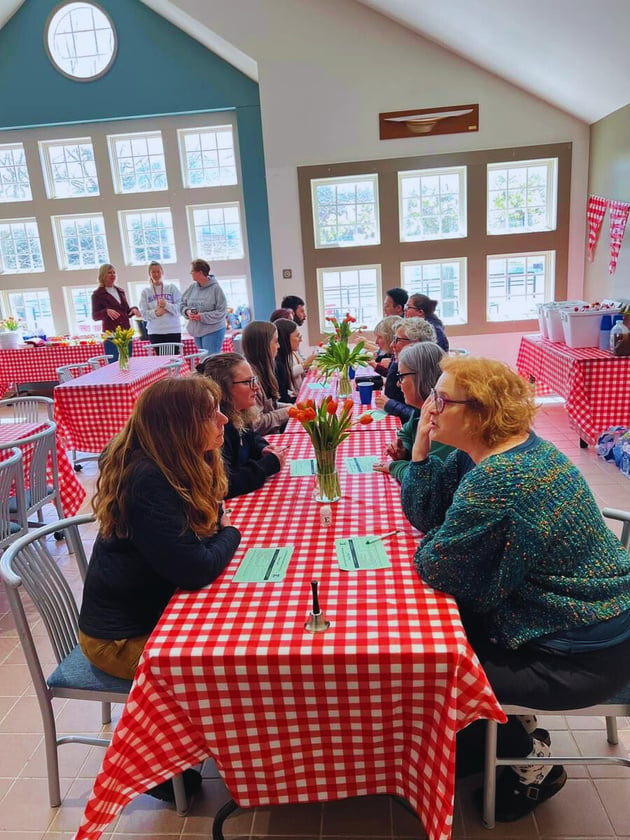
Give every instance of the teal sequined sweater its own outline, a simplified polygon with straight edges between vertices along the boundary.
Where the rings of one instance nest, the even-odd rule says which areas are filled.
[[[425,534],[415,555],[415,565],[422,578],[433,587],[453,595],[461,605],[485,616],[491,636],[503,647],[514,648],[545,635],[610,619],[630,608],[630,556],[604,522],[585,479],[564,454],[532,433],[526,443],[484,460],[463,475],[456,451],[443,462],[431,456],[424,461],[411,463],[402,480],[402,506],[409,521]]]

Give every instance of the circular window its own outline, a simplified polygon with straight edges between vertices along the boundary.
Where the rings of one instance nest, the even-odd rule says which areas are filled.
[[[47,25],[45,38],[48,55],[55,67],[64,75],[75,80],[86,81],[98,78],[109,70],[115,58],[116,50],[116,36],[112,21],[101,8],[90,2],[69,2],[57,8],[50,17]]]

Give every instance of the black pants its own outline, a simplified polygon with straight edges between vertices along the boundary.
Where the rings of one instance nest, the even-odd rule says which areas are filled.
[[[613,647],[588,653],[561,654],[544,652],[534,644],[527,644],[514,651],[493,644],[479,619],[462,611],[462,619],[471,645],[477,654],[499,701],[506,704],[515,704],[552,711],[582,708],[599,703],[611,697],[628,682],[630,669],[630,639]],[[483,769],[484,754],[485,721],[478,721],[459,733],[457,745],[458,776]],[[528,755],[532,748],[532,740],[516,717],[509,717],[507,724],[498,726],[497,752],[499,757]]]
[[[150,341],[152,345],[167,343],[181,343],[181,333],[176,333],[172,334],[168,334],[158,335],[154,334],[149,336]],[[161,356],[163,353],[162,347],[159,352]]]

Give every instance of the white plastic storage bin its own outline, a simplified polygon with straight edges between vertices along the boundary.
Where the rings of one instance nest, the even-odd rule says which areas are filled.
[[[554,301],[543,305],[543,319],[545,323],[545,337],[554,342],[561,342],[565,341],[562,322],[560,316],[561,311],[587,305],[586,301]]]
[[[559,312],[564,333],[564,340],[567,346],[573,348],[598,347],[600,327],[602,316],[618,314],[618,309],[575,311],[563,309]]]

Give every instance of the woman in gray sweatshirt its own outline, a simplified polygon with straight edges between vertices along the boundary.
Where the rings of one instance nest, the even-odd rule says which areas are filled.
[[[182,295],[180,310],[182,314],[188,321],[187,329],[189,334],[194,338],[197,348],[207,350],[209,354],[220,353],[226,330],[227,301],[224,293],[214,276],[210,272],[210,264],[203,259],[195,259],[191,265],[191,276],[194,281]]]

